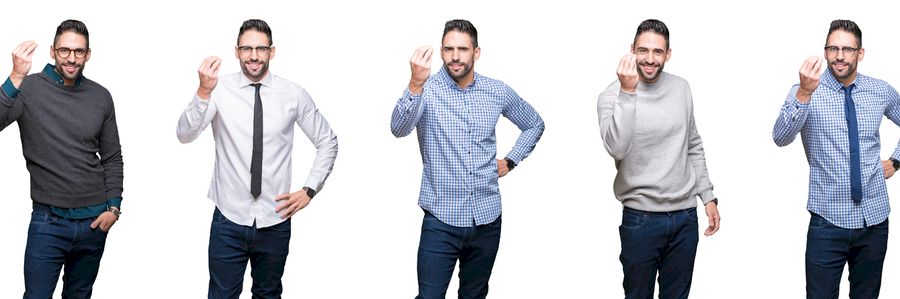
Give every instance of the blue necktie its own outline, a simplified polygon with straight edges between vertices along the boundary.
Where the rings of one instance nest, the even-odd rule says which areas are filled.
[[[845,113],[848,130],[849,143],[850,147],[850,173],[851,197],[854,203],[860,203],[863,196],[860,169],[860,156],[858,130],[857,120],[855,106],[851,96],[851,92],[855,85],[851,85],[843,88],[845,95]]]

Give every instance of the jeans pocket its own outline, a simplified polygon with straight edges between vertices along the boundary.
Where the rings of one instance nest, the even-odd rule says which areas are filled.
[[[694,209],[689,209],[686,211],[688,220],[695,223],[699,221],[697,210],[696,208],[692,208]]]
[[[827,227],[829,223],[825,218],[821,216],[816,214],[812,214],[810,220],[809,227],[815,229],[819,229]]]
[[[646,223],[648,215],[640,213],[624,212],[622,218],[622,222],[620,227],[624,229],[637,229],[641,227]]]

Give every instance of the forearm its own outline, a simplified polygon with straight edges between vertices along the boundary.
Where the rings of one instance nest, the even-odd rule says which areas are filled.
[[[636,126],[637,95],[619,91],[617,94],[612,91],[608,90],[598,98],[598,112],[601,135],[605,148],[610,155],[616,160],[624,159],[630,150],[633,142]]]
[[[773,140],[777,146],[785,146],[793,142],[805,123],[808,115],[808,108],[809,104],[801,104],[796,97],[795,88],[788,96],[780,112],[773,129]]]
[[[403,137],[409,135],[416,126],[424,110],[424,105],[422,104],[424,100],[424,93],[413,96],[410,90],[407,89],[398,101],[392,114],[391,123],[391,131],[395,137]]]
[[[177,124],[176,133],[178,138],[181,143],[188,143],[194,141],[201,134],[203,130],[209,123],[212,119],[207,115],[210,111],[210,104],[209,100],[204,100],[195,95],[194,97],[182,114]]]

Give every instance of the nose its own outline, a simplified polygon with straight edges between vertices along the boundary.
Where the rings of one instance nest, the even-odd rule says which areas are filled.
[[[251,49],[250,54],[250,58],[254,60],[258,58],[258,54],[256,49]]]
[[[839,48],[837,54],[836,58],[839,60],[843,60],[845,55],[843,49]]]
[[[69,55],[66,57],[66,61],[72,63],[74,63],[76,59],[76,55],[75,55],[74,51],[70,51]]]
[[[452,55],[453,60],[459,60],[460,56],[460,54],[459,50],[455,49],[454,48]]]

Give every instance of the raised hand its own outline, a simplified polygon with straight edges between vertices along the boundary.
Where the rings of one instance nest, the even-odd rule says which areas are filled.
[[[637,70],[636,57],[633,53],[625,54],[620,61],[617,71],[617,75],[619,79],[622,92],[635,94],[639,79]]]
[[[33,54],[38,45],[33,41],[26,41],[17,46],[12,53],[13,69],[9,77],[14,86],[18,88],[29,72],[32,65],[32,60]]]
[[[205,59],[198,70],[200,82],[197,92],[197,96],[204,100],[208,100],[217,84],[219,67],[222,59],[216,56],[212,56]]]
[[[816,56],[811,56],[804,61],[799,71],[800,81],[800,86],[796,95],[799,102],[805,104],[810,102],[813,91],[817,88],[821,74],[823,60]]]
[[[409,89],[411,94],[417,95],[423,93],[424,85],[431,73],[431,60],[433,51],[433,47],[425,45],[418,48],[410,59],[411,77],[409,84]]]

